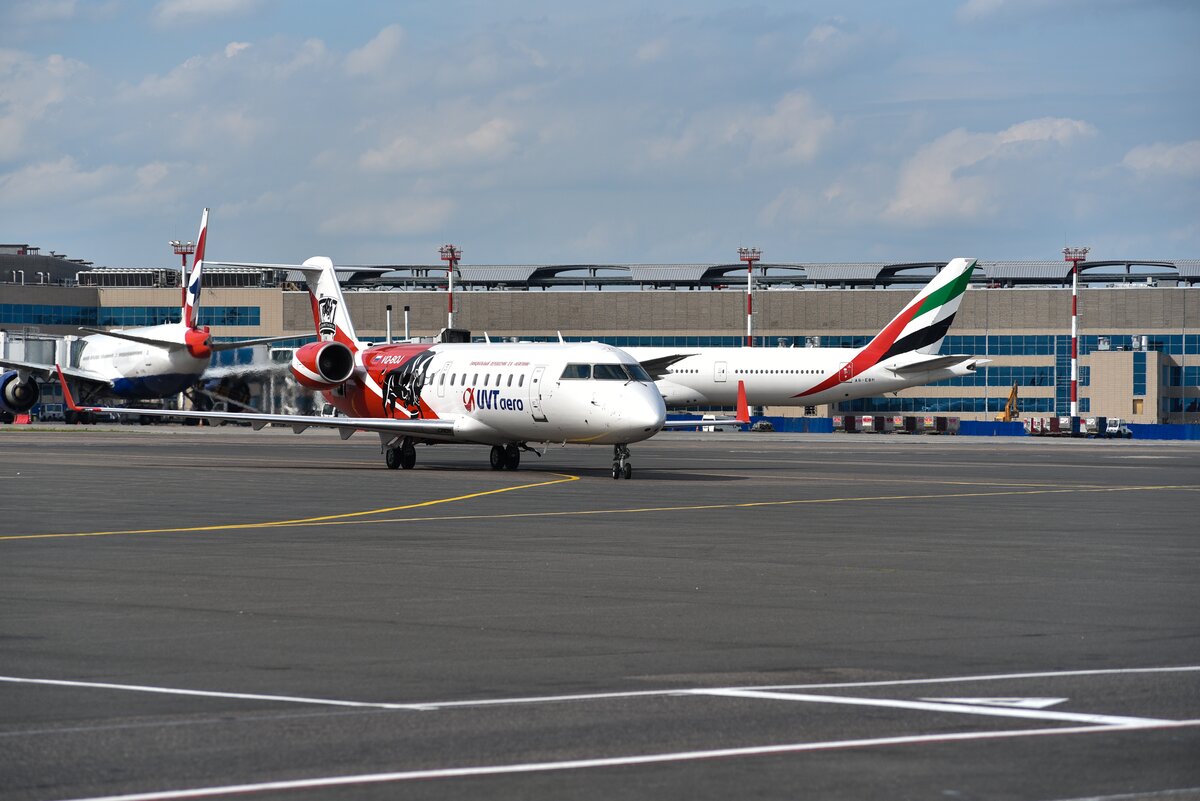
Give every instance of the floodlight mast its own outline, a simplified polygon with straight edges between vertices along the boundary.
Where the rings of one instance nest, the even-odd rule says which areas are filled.
[[[1065,247],[1063,250],[1064,260],[1071,263],[1072,292],[1071,315],[1071,359],[1070,382],[1070,403],[1071,433],[1076,434],[1079,430],[1078,397],[1078,328],[1077,324],[1078,312],[1077,308],[1078,288],[1078,263],[1085,261],[1090,247]]]
[[[753,279],[753,267],[755,262],[761,260],[761,250],[757,248],[740,247],[738,251],[739,259],[747,263],[747,314],[746,347],[753,347],[753,318],[752,301]]]
[[[448,319],[447,328],[454,328],[453,317],[454,313],[453,290],[453,281],[454,273],[462,254],[462,250],[451,244],[445,244],[440,247],[439,251],[441,259],[448,263]]]
[[[178,240],[172,240],[168,243],[173,249],[174,253],[181,256],[181,267],[182,303],[186,305],[187,286],[189,278],[187,264],[187,257],[195,252],[196,248],[195,244],[190,241],[185,242]]]

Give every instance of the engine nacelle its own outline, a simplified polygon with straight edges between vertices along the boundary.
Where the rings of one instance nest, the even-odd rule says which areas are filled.
[[[0,374],[0,409],[13,414],[22,414],[30,410],[40,400],[40,387],[32,375],[27,376],[23,382],[18,372],[13,370]]]
[[[354,354],[345,344],[331,340],[307,344],[296,351],[290,365],[291,372],[299,383],[306,388],[317,390],[330,390],[347,381],[354,372]]]

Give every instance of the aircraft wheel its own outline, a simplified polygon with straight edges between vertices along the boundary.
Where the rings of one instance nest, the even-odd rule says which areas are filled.
[[[399,462],[401,469],[410,470],[415,466],[416,460],[416,455],[415,448],[411,442],[406,442],[399,450]]]
[[[505,464],[506,469],[511,470],[517,470],[520,462],[520,450],[516,444],[510,444],[504,448]]]
[[[400,450],[396,448],[387,448],[385,451],[385,461],[387,468],[393,470],[400,467]]]
[[[612,476],[614,480],[620,479],[623,475],[623,471],[619,465],[614,465],[612,469]]]
[[[633,470],[631,464],[625,463],[623,470],[623,477],[627,480],[631,479]]]
[[[491,447],[490,458],[490,465],[493,470],[501,470],[505,468],[506,464],[506,456],[504,447],[497,445]]]

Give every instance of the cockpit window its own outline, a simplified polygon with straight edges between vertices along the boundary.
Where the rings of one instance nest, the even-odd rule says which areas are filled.
[[[598,380],[616,380],[625,381],[629,380],[629,376],[620,364],[597,364],[593,366],[593,377]]]
[[[587,379],[591,377],[591,366],[587,364],[567,364],[562,374],[561,379],[565,380],[572,379]]]
[[[632,380],[640,382],[653,383],[650,376],[640,363],[626,364],[623,365],[628,372]]]

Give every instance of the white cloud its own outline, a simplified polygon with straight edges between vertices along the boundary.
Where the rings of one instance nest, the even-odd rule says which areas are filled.
[[[1037,145],[1049,143],[1063,146],[1078,138],[1094,135],[1096,129],[1084,121],[1058,118],[1042,118],[1019,123],[997,133],[972,133],[962,128],[951,131],[920,149],[901,169],[896,193],[885,212],[885,217],[898,222],[919,225],[941,222],[972,220],[993,214],[997,187],[981,167],[991,162],[1019,162],[1035,155]]]
[[[73,0],[29,0],[15,4],[10,11],[15,23],[19,24],[62,23],[73,19],[77,12],[77,3]]]
[[[163,0],[154,8],[153,17],[157,25],[164,26],[187,24],[191,22],[217,19],[244,14],[253,10],[260,4],[260,0]]]
[[[40,60],[19,51],[0,49],[0,134],[0,159],[15,159],[37,144],[32,133],[54,108],[67,99],[71,82],[86,71],[86,65],[56,54]]]
[[[817,108],[810,96],[802,92],[793,92],[782,97],[768,114],[756,117],[751,115],[740,118],[726,129],[729,140],[746,139],[750,140],[752,157],[759,161],[801,163],[813,160],[834,128],[834,117]]]
[[[404,37],[404,29],[397,23],[384,28],[369,42],[362,47],[348,53],[345,59],[345,71],[351,75],[362,75],[378,73],[386,69],[400,50]]]
[[[380,148],[369,150],[360,157],[359,166],[366,171],[400,172],[450,168],[497,161],[511,154],[516,148],[517,124],[505,117],[495,117],[464,133],[447,135],[444,127],[437,125],[420,132],[400,134]],[[435,113],[435,118],[444,123],[445,118]]]
[[[114,185],[120,172],[116,167],[108,166],[89,171],[80,168],[72,157],[64,156],[56,161],[33,164],[9,174],[0,177],[0,205],[24,207],[76,201],[83,197],[90,197]]]
[[[433,232],[444,225],[455,209],[455,204],[451,199],[426,197],[417,199],[405,198],[385,203],[366,201],[353,206],[344,206],[342,210],[320,223],[319,231],[326,234],[347,235],[371,235],[404,236]]]
[[[668,40],[664,38],[659,38],[643,43],[637,50],[635,56],[637,61],[647,63],[660,61],[665,55],[668,49]]]
[[[1126,154],[1122,162],[1123,166],[1142,176],[1196,177],[1200,175],[1200,140],[1193,140],[1176,145],[1158,143],[1135,147]]]

